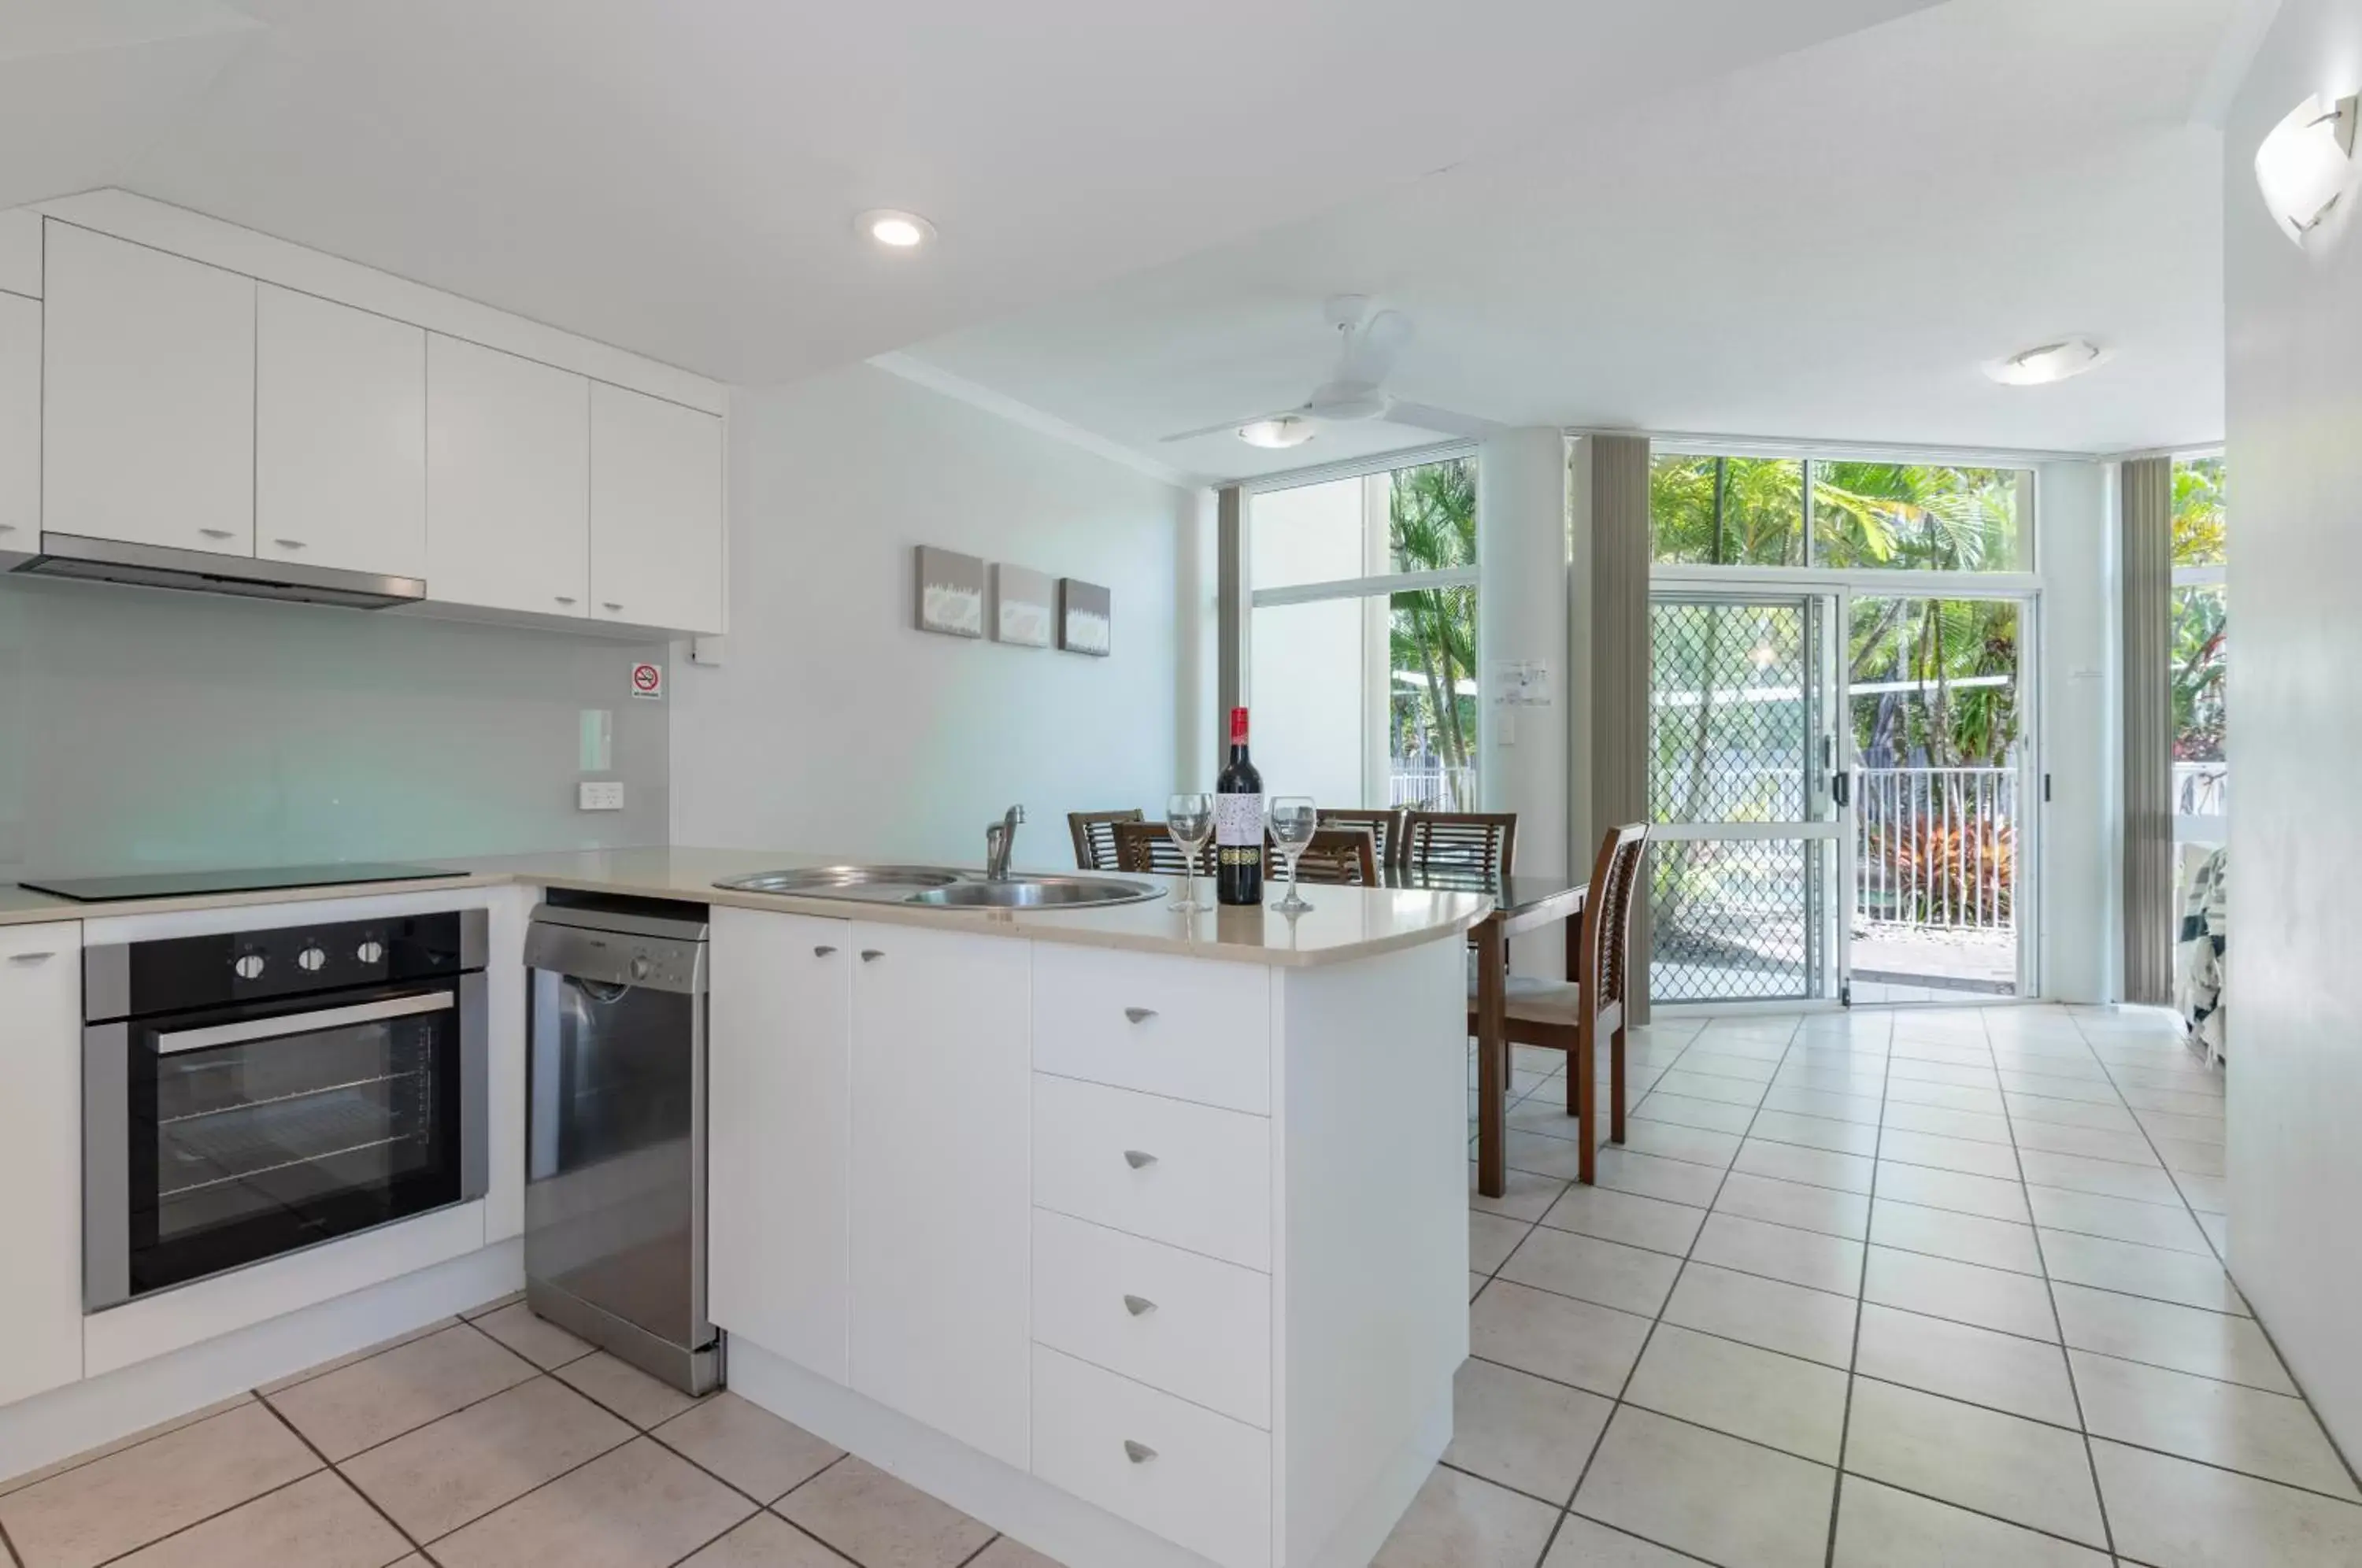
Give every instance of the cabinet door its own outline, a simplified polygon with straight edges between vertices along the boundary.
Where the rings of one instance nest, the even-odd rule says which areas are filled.
[[[605,383],[591,386],[590,509],[592,615],[597,618],[711,635],[723,630],[723,421],[715,416]]]
[[[1029,1016],[1030,944],[1016,939],[855,923],[853,977],[853,1150],[850,1369],[853,1388],[1021,1469],[1028,1463],[1030,1360]]]
[[[430,332],[427,342],[427,583],[434,601],[556,615],[587,616],[589,591],[589,382],[587,378]]]
[[[255,554],[260,558],[414,578],[424,575],[425,559],[425,333],[419,327],[265,283],[258,285]]]
[[[847,1381],[848,1203],[851,1120],[851,934],[846,922],[716,906],[711,918],[711,1037],[708,1265],[711,1319],[719,1326],[839,1383]]]
[[[40,528],[40,428],[42,305],[38,301],[0,293],[0,556],[32,552]]]
[[[83,1370],[81,1293],[81,927],[78,922],[0,928],[0,1077],[8,1087],[0,1099],[0,1190],[16,1196],[0,1209],[0,1257],[6,1257],[8,1283],[0,1292],[0,1406],[80,1379]]]
[[[43,467],[45,529],[51,532],[248,557],[253,554],[256,284],[251,279],[51,220],[46,226]]]

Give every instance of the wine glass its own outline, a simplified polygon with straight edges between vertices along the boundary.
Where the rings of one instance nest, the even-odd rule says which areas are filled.
[[[1212,834],[1214,824],[1214,804],[1212,796],[1204,792],[1182,792],[1169,796],[1165,813],[1169,834],[1183,856],[1185,869],[1185,899],[1170,906],[1174,911],[1187,914],[1203,911],[1209,907],[1197,901],[1195,894],[1195,867],[1204,845]]]
[[[1283,914],[1298,915],[1313,908],[1300,898],[1297,889],[1297,872],[1301,855],[1313,838],[1318,823],[1315,802],[1310,797],[1282,796],[1274,798],[1267,808],[1270,834],[1287,862],[1288,884],[1287,896],[1272,907]]]

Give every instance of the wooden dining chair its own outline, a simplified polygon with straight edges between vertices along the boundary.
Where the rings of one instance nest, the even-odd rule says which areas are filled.
[[[1507,877],[1514,870],[1517,813],[1439,812],[1413,809],[1406,814],[1404,845],[1399,864],[1413,869],[1462,869],[1489,876]]]
[[[1115,811],[1068,812],[1068,818],[1078,869],[1106,871],[1118,869],[1113,828],[1119,823],[1142,822],[1144,814],[1140,809]]]
[[[1324,825],[1363,827],[1370,833],[1377,863],[1382,867],[1396,866],[1405,845],[1403,823],[1406,812],[1400,809],[1363,809],[1322,808],[1318,811],[1318,821]]]
[[[1127,872],[1181,876],[1188,868],[1183,852],[1172,838],[1164,822],[1118,822],[1109,824],[1114,847],[1115,869]],[[1197,854],[1197,875],[1209,876],[1215,874],[1216,863],[1213,846],[1210,841]]]
[[[1596,1141],[1595,1048],[1604,1032],[1610,1043],[1610,1142],[1624,1143],[1627,1091],[1627,1012],[1633,912],[1638,903],[1649,828],[1644,823],[1612,828],[1601,839],[1570,955],[1571,977],[1566,983],[1510,977],[1505,986],[1506,1038],[1510,1044],[1528,1044],[1567,1052],[1568,1113],[1579,1119],[1579,1180],[1594,1181]],[[1468,1032],[1477,1032],[1477,998],[1473,975],[1469,993]]]
[[[1341,825],[1319,827],[1297,862],[1297,878],[1306,883],[1370,887],[1378,883],[1379,863],[1374,834],[1363,826]],[[1271,863],[1271,875],[1284,876],[1284,865],[1275,860]]]

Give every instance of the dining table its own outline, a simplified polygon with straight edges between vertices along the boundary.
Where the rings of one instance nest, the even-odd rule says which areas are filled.
[[[1509,939],[1556,924],[1563,927],[1566,978],[1576,976],[1580,920],[1587,893],[1587,879],[1561,874],[1499,874],[1479,866],[1457,866],[1445,862],[1381,867],[1380,884],[1403,890],[1484,893],[1492,900],[1492,911],[1471,933],[1477,991],[1477,1190],[1488,1198],[1505,1196],[1507,1181],[1507,1116],[1510,1074],[1506,1010],[1507,952]]]

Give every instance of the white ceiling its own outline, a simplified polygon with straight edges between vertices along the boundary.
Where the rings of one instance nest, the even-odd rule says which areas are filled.
[[[1435,439],[1389,424],[1330,427],[1307,447],[1261,454],[1227,435],[1162,446],[1159,436],[1300,403],[1330,361],[1319,301],[1340,289],[1369,293],[1407,312],[1418,329],[1390,385],[1397,395],[1506,423],[2040,450],[2106,451],[2216,441],[2222,434],[2220,138],[2204,116],[2241,67],[2255,19],[2248,0],[1959,0],[1639,102],[1603,105],[1551,136],[915,348],[914,357],[1132,449],[1205,474],[1252,475]],[[2003,389],[1983,378],[1979,364],[2070,332],[2096,337],[2114,357],[2085,378],[2050,388]]]
[[[1646,93],[1915,9],[1916,0],[1470,0],[1442,12],[1425,0],[1202,0],[1180,9],[1087,0],[901,0],[828,6],[765,0],[9,0],[0,7],[0,205],[112,183],[385,269],[735,382],[783,381],[1044,302],[1487,153],[1550,136],[1589,105]],[[852,235],[853,215],[877,205],[913,208],[939,225],[943,243],[924,258],[880,256]]]

